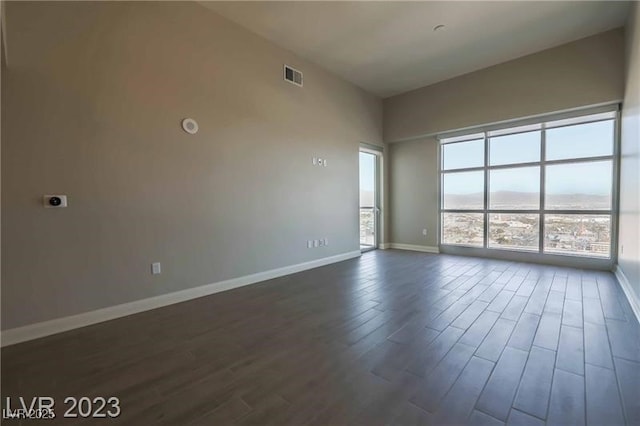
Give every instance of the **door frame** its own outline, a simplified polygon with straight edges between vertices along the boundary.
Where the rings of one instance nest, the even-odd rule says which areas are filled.
[[[359,149],[358,154],[363,153],[374,155],[375,161],[374,179],[375,183],[374,192],[374,243],[372,246],[363,248],[360,245],[360,250],[362,253],[378,249],[381,244],[384,220],[384,212],[382,207],[383,203],[383,147],[378,146],[365,143],[361,143]],[[360,225],[359,221],[360,206],[358,204],[358,230]]]

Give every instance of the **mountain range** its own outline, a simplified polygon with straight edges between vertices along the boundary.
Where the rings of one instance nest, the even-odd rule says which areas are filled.
[[[547,194],[546,199],[546,208],[567,209],[609,209],[611,206],[611,198],[607,195],[598,195],[576,193],[572,194]],[[539,202],[539,194],[527,192],[507,191],[500,191],[490,194],[491,208],[506,209],[537,209]],[[471,194],[451,194],[446,196],[447,202],[446,208],[477,208],[483,204],[484,193],[479,192]]]

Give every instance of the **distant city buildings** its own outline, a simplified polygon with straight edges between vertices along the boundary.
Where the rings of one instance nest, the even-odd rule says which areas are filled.
[[[545,214],[543,249],[548,253],[555,253],[609,257],[610,253],[611,230],[610,215],[555,215]],[[502,213],[490,214],[488,227],[489,231],[488,247],[514,250],[537,251],[539,247],[539,214]],[[448,244],[474,246],[483,247],[484,222],[483,213],[443,213],[442,243]]]

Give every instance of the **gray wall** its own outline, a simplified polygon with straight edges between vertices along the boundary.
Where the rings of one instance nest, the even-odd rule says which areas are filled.
[[[437,246],[438,220],[438,213],[437,182],[438,178],[437,164],[433,159],[437,158],[437,141],[432,138],[427,138],[413,141],[388,145],[390,154],[390,225],[391,231],[390,242],[397,243],[433,247]],[[422,233],[424,228],[428,229],[426,238]]]
[[[621,141],[620,219],[619,228],[620,233],[619,244],[619,266],[631,284],[636,296],[636,304],[640,307],[640,81],[640,6],[635,2],[627,28],[627,59],[626,88],[622,112]]]
[[[384,100],[384,140],[388,142],[450,130],[546,113],[604,102],[622,100],[624,89],[624,35],[622,29],[616,29],[471,73]]]
[[[130,3],[110,2],[12,2],[7,5],[9,67],[2,74],[2,328],[8,329],[338,254],[358,250],[358,142],[382,144],[382,101],[230,22],[195,3],[177,2]],[[305,86],[301,89],[282,80],[283,62],[304,71]],[[70,207],[56,210],[42,208],[42,194],[68,194]],[[188,115],[198,120],[201,131],[193,137],[180,130],[180,120]],[[329,247],[306,249],[306,239],[329,237]],[[150,262],[162,261],[163,275],[150,275]],[[328,168],[312,167],[312,156],[328,158]]]
[[[590,105],[621,100],[624,95],[624,33],[620,28],[498,65],[384,100],[385,140],[389,142],[439,132]],[[436,245],[438,204],[437,191],[437,141],[432,137],[422,137],[415,140],[389,144],[390,164],[391,205],[390,242],[399,244]],[[420,236],[425,224],[430,224],[428,239]]]

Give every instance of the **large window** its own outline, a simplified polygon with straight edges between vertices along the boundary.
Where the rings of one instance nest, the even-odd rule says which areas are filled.
[[[616,111],[611,111],[566,119],[529,124],[521,126],[441,139],[441,244],[445,245],[604,258],[611,258],[615,172]]]

